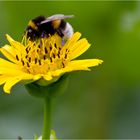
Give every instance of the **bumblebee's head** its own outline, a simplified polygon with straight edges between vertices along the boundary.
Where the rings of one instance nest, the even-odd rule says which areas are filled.
[[[43,16],[39,16],[29,21],[28,26],[29,27],[33,29],[34,30],[38,30],[38,26],[39,26],[41,22],[45,20],[45,17]]]
[[[46,19],[44,16],[39,16],[29,21],[28,26],[26,30],[27,34],[27,38],[28,36],[31,40],[35,40],[34,39],[39,37],[40,36],[39,31],[39,29],[40,23]]]
[[[27,38],[31,38],[29,39],[33,40],[39,37],[39,32],[35,29],[30,26],[28,26],[25,32],[26,35],[27,33]]]

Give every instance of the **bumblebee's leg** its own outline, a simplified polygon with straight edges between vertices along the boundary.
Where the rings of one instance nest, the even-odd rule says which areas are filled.
[[[56,31],[57,33],[60,37],[64,37],[64,34],[63,34],[61,29],[57,29]]]
[[[62,45],[66,44],[65,43],[65,40],[63,36],[62,38]]]
[[[57,29],[56,31],[58,35],[62,38],[62,45],[66,44],[65,43],[64,34],[63,34],[61,29]]]
[[[40,37],[43,38],[48,37],[47,33],[44,31],[43,31],[40,33]]]

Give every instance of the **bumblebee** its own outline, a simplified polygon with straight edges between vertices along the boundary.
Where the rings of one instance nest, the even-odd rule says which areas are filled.
[[[56,33],[61,37],[65,39],[66,39],[70,38],[73,34],[73,29],[71,25],[63,19],[71,18],[74,16],[72,15],[65,15],[61,14],[57,14],[46,18],[45,16],[39,16],[29,21],[28,25],[26,29],[25,33],[27,33],[27,37],[32,41],[33,41],[40,38],[49,37],[47,36],[52,35]]]

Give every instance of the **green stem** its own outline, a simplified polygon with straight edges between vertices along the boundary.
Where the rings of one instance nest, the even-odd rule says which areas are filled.
[[[44,104],[44,125],[43,129],[42,140],[50,140],[51,126],[51,97],[45,97]]]

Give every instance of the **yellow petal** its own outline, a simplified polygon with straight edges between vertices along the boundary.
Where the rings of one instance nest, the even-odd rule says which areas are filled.
[[[12,77],[8,79],[7,79],[5,83],[3,88],[5,92],[9,94],[12,87],[13,86],[20,81],[21,81],[21,79],[16,77]]]
[[[35,81],[41,78],[43,76],[40,74],[35,75],[33,77],[34,82]]]
[[[79,56],[85,52],[90,46],[90,45],[87,40],[83,38],[83,39],[80,40],[72,46],[71,46],[69,54],[69,59],[71,60]]]
[[[4,79],[3,78],[3,83],[5,83],[3,89],[4,87],[4,91],[7,93],[10,93],[12,87],[19,82],[22,81],[27,80],[25,81],[29,80],[33,80],[34,76],[32,74],[20,73],[21,74],[18,73],[14,76],[9,76],[9,78],[6,74],[7,77]]]
[[[18,55],[22,54],[20,53],[24,54],[26,53],[25,50],[25,46],[19,42],[18,42],[13,39],[7,34],[6,33],[6,37],[9,42],[11,45],[11,47],[14,47],[17,51]]]
[[[21,75],[23,72],[19,70],[6,68],[4,67],[5,68],[0,68],[0,74],[3,75],[12,76]]]
[[[104,61],[97,59],[87,59],[85,60],[77,60],[69,62],[69,64],[64,68],[57,70],[52,73],[53,76],[59,76],[67,72],[75,71],[82,70],[87,70],[85,71],[90,70],[89,67],[97,66],[98,65],[102,63]]]
[[[52,80],[52,76],[49,72],[48,74],[43,75],[43,78],[48,81]]]
[[[20,69],[21,67],[13,63],[8,61],[1,58],[0,59],[0,68],[9,68],[9,72],[11,68],[16,69]]]
[[[72,47],[70,46],[73,46],[78,40],[81,36],[81,33],[77,32],[75,33],[74,33],[70,39],[66,42],[62,49],[62,51],[67,49],[70,48]]]
[[[21,72],[18,73],[17,76],[24,80],[37,80],[37,78],[35,79],[34,75],[26,73],[21,71]]]
[[[19,46],[20,48],[22,44],[16,41],[10,36],[7,34],[6,33],[6,37],[9,42],[11,45],[12,46],[13,46],[18,49],[19,49]]]
[[[18,77],[13,77],[13,76],[11,77],[7,75],[2,75],[0,76],[0,85],[4,84],[4,90],[6,93],[10,93],[10,91],[12,86],[15,85],[17,82],[19,82],[20,80],[23,80],[22,78],[19,78],[21,76],[19,75]],[[29,78],[29,77],[28,77]],[[4,83],[5,83],[5,84]]]
[[[3,75],[8,76],[6,77],[10,76],[9,77],[13,76],[14,77],[18,76],[23,78],[24,79],[34,79],[34,75],[27,73],[21,70],[23,69],[19,68],[21,67],[17,65],[5,60],[0,58],[0,74]]]
[[[5,75],[1,75],[0,78],[0,85],[1,85],[5,83],[7,78],[10,78]]]
[[[81,66],[73,68],[72,67],[68,67],[61,69],[57,70],[53,72],[52,73],[53,76],[56,77],[63,75],[65,73],[72,72],[73,71],[86,70],[86,71],[91,69],[89,69],[89,68]]]
[[[5,57],[11,61],[15,63],[17,62],[16,57],[15,59],[16,51],[15,52],[14,48],[10,47],[12,46],[6,45],[5,46],[0,49],[0,50]]]
[[[103,60],[97,59],[86,59],[84,60],[77,60],[71,61],[68,65],[68,67],[74,67],[78,66],[89,67],[98,66],[98,65],[103,63]]]

